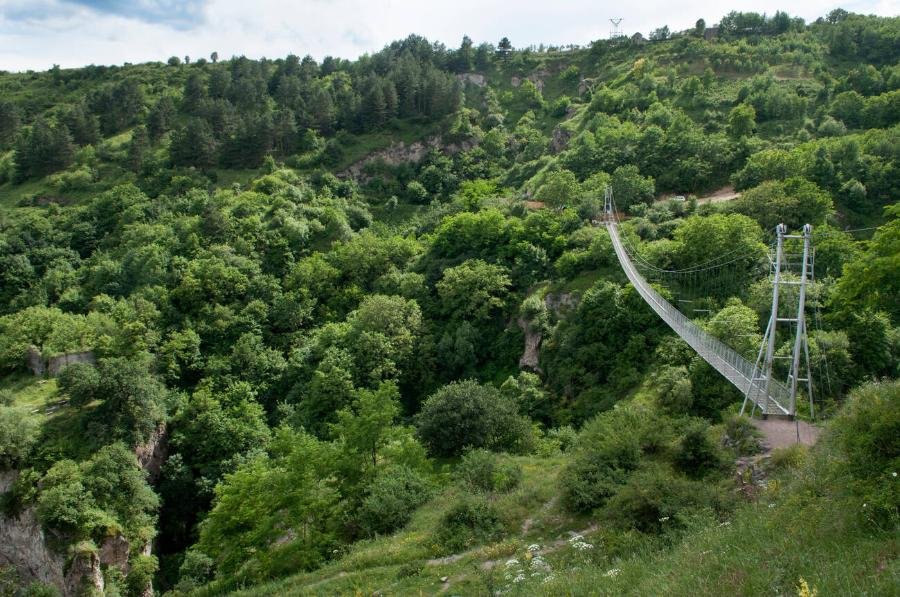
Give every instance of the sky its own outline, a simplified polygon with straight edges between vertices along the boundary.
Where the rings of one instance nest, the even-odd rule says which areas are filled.
[[[104,65],[166,60],[170,56],[208,57],[215,50],[222,59],[235,55],[276,58],[290,54],[311,55],[318,60],[327,55],[350,59],[379,50],[388,43],[415,33],[456,48],[465,34],[475,41],[496,43],[503,36],[509,37],[514,46],[582,44],[610,35],[610,18],[623,18],[620,29],[623,33],[648,32],[666,24],[673,30],[688,29],[700,17],[710,25],[731,10],[773,13],[780,8],[810,21],[838,7],[858,13],[892,16],[900,15],[900,0],[779,0],[685,0],[646,0],[624,4],[605,0],[327,0],[130,0],[0,0],[0,71],[46,70],[57,64],[64,68],[96,64]]]

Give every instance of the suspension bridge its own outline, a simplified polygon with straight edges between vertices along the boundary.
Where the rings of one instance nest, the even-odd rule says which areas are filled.
[[[739,390],[745,396],[742,413],[750,406],[750,415],[758,412],[765,418],[778,418],[793,419],[796,414],[798,382],[806,382],[812,415],[812,383],[806,334],[805,301],[806,285],[812,274],[812,254],[810,250],[811,227],[806,226],[802,235],[788,235],[782,225],[778,227],[776,253],[773,262],[773,296],[771,316],[755,362],[748,359],[698,325],[657,292],[639,271],[637,263],[642,269],[653,268],[623,240],[611,191],[607,188],[604,219],[617,258],[628,279],[643,299],[672,330],[712,367]],[[784,242],[788,238],[803,239],[801,276],[799,280],[787,280],[782,275],[785,263]],[[780,317],[779,312],[779,291],[783,285],[800,286],[796,317]],[[790,324],[794,333],[793,351],[790,357],[775,355],[776,329],[779,324]],[[785,383],[774,377],[773,362],[780,358],[789,358],[792,363]],[[682,270],[656,270],[671,273],[694,273],[704,271],[703,266]],[[711,268],[720,268],[731,263],[720,258],[713,258],[709,263]],[[800,357],[805,357],[805,377],[801,377]]]

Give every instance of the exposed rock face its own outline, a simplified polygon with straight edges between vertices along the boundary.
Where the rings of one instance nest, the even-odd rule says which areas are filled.
[[[479,87],[484,87],[486,84],[486,79],[484,75],[476,73],[461,73],[456,75],[456,78],[463,83],[470,83]]]
[[[65,585],[64,596],[69,597],[76,597],[86,593],[91,594],[92,590],[102,595],[105,586],[100,564],[100,557],[96,552],[86,551],[75,555],[65,578]]]
[[[524,334],[524,349],[519,361],[519,368],[541,373],[539,364],[540,346],[543,338],[542,331],[525,318],[521,316],[517,319],[517,323]],[[553,311],[558,317],[562,311],[575,307],[579,300],[570,293],[548,293],[544,298],[544,303],[549,310]]]
[[[47,359],[44,358],[39,348],[33,345],[28,348],[26,355],[26,364],[35,376],[41,377],[47,374],[52,377],[57,376],[63,368],[71,364],[78,363],[87,363],[94,364],[96,361],[93,351],[83,351],[66,353],[53,356]]]
[[[153,432],[147,442],[139,444],[135,447],[135,455],[141,467],[148,472],[148,479],[151,484],[158,480],[162,465],[167,455],[167,450],[168,446],[167,442],[168,438],[167,428],[165,423],[161,423]]]
[[[450,155],[469,149],[477,144],[474,140],[467,140],[457,144],[453,143],[445,145],[438,135],[408,144],[400,142],[395,143],[384,149],[374,152],[350,166],[346,171],[342,172],[341,176],[347,176],[360,180],[366,179],[364,172],[367,165],[373,163],[382,162],[388,165],[395,166],[404,163],[421,161],[431,150],[437,150]]]
[[[560,126],[556,126],[552,133],[549,146],[551,151],[555,154],[557,154],[564,150],[567,146],[572,134],[569,130]]]
[[[64,558],[50,550],[46,545],[44,533],[33,508],[27,508],[14,517],[0,516],[0,565],[14,567],[22,581],[26,583],[37,581],[53,585],[62,590],[64,589]],[[9,491],[19,474],[14,471],[0,473],[0,494]]]
[[[46,364],[39,350],[36,346],[32,345],[28,347],[26,354],[26,361],[27,367],[31,370],[34,375],[39,377],[43,376],[46,370]]]
[[[541,371],[539,365],[539,348],[542,341],[542,336],[541,331],[534,328],[529,321],[522,317],[518,317],[517,323],[524,333],[525,344],[523,353],[519,361],[519,365],[520,369],[526,369],[537,372]]]
[[[48,358],[47,373],[52,377],[57,376],[62,369],[71,364],[78,363],[85,363],[94,364],[96,361],[93,351],[84,351],[61,354]]]
[[[103,543],[100,549],[99,558],[100,564],[107,566],[114,566],[120,568],[124,574],[127,574],[129,569],[129,556],[130,544],[122,535],[117,533],[116,535],[106,538]]]

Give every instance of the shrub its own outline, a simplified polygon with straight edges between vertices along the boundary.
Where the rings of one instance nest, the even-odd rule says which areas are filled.
[[[723,465],[723,459],[720,449],[709,437],[709,427],[707,423],[698,422],[690,426],[685,432],[680,441],[674,457],[674,462],[678,469],[693,478],[702,478],[721,469]]]
[[[488,492],[508,492],[520,484],[522,477],[522,471],[519,465],[483,449],[477,449],[466,453],[455,471],[457,480],[466,487],[475,491]]]
[[[738,456],[747,456],[759,453],[762,449],[762,434],[752,423],[748,417],[735,415],[725,420],[725,432],[723,440],[725,447],[733,449]]]
[[[896,475],[900,474],[900,381],[870,383],[853,392],[844,410],[832,423],[827,441],[834,449],[836,458],[831,459],[834,475],[840,478],[838,482],[846,485],[866,506],[866,518],[877,526],[888,527],[900,523],[900,484]]]
[[[19,467],[27,458],[36,441],[38,432],[38,424],[25,407],[0,406],[0,469]]]
[[[435,535],[437,543],[447,551],[452,552],[460,551],[490,540],[497,536],[502,530],[502,526],[500,516],[495,506],[482,497],[465,497],[450,508],[441,519]]]
[[[438,456],[457,456],[466,448],[484,448],[514,452],[524,452],[530,448],[533,441],[529,421],[520,415],[514,399],[502,396],[494,386],[481,385],[472,379],[448,384],[430,396],[425,402],[417,418],[418,434],[431,453]]]
[[[645,532],[659,533],[679,525],[678,516],[688,510],[714,505],[714,491],[705,483],[689,480],[674,474],[662,465],[654,464],[635,472],[625,485],[615,493],[604,509],[604,514],[610,521]]]
[[[666,435],[666,429],[655,420],[651,412],[644,408],[630,404],[600,414],[585,425],[578,437],[572,458],[563,471],[560,478],[563,503],[572,511],[589,512],[603,505],[626,481],[630,473],[638,467],[643,449],[650,449],[654,440],[649,436],[656,434],[660,439]]]
[[[127,593],[129,597],[140,597],[146,594],[146,590],[158,569],[158,561],[156,557],[152,555],[140,555],[129,560],[130,570],[126,578],[126,583]]]
[[[99,372],[94,366],[88,363],[74,363],[62,369],[57,379],[59,390],[70,397],[70,401],[73,406],[82,406],[93,401],[97,394],[101,381]]]
[[[419,473],[405,466],[397,466],[382,471],[368,489],[368,493],[362,502],[357,514],[357,520],[363,533],[369,536],[391,533],[404,526],[410,519],[416,509],[430,499],[432,492],[430,485]]]

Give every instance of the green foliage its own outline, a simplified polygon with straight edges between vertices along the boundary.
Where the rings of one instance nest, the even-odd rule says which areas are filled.
[[[519,465],[489,451],[482,449],[474,449],[465,453],[455,471],[455,476],[458,482],[468,489],[477,492],[507,492],[515,488],[521,483],[522,471]]]
[[[560,481],[563,500],[567,508],[580,512],[589,512],[605,504],[627,480],[630,473],[638,467],[643,450],[651,448],[652,443],[661,439],[664,429],[660,428],[648,410],[634,405],[619,407],[599,415],[587,423],[580,433],[570,459],[561,474]]]
[[[16,469],[26,462],[28,457],[38,438],[38,421],[32,416],[28,407],[0,405],[0,469]]]
[[[646,533],[662,533],[667,530],[677,528],[683,524],[680,519],[689,513],[715,504],[715,490],[707,484],[674,475],[663,466],[656,465],[643,468],[635,473],[611,499],[604,509],[604,516],[614,524],[629,526]]]
[[[900,492],[896,476],[900,461],[900,406],[900,383],[894,381],[868,384],[853,392],[844,410],[832,423],[827,441],[835,448],[837,458],[830,462],[835,481],[844,480],[849,490],[856,496],[857,511],[864,520],[883,529],[895,528],[900,521]]]
[[[733,449],[739,457],[750,456],[759,453],[762,449],[762,434],[752,423],[747,417],[739,416],[731,416],[724,421],[724,446]]]
[[[503,529],[500,515],[495,506],[484,497],[465,497],[453,504],[440,520],[439,525],[435,532],[435,539],[444,552],[450,553],[459,552],[478,544],[494,538]]]
[[[704,423],[695,423],[686,429],[676,449],[673,459],[676,468],[692,478],[699,479],[711,474],[718,472],[722,469],[725,462],[724,457],[719,448],[710,437],[709,427]]]
[[[77,538],[102,537],[112,528],[123,529],[127,538],[146,541],[153,537],[156,510],[160,504],[158,498],[146,481],[144,472],[138,465],[131,450],[120,442],[105,447],[80,465],[70,460],[58,460],[47,472],[41,481],[37,502],[38,517],[45,526],[71,534]]]
[[[516,452],[527,451],[531,442],[531,431],[527,420],[520,416],[515,402],[501,394],[492,386],[481,385],[472,379],[448,384],[427,398],[416,418],[418,434],[431,453],[440,456],[460,455],[465,448],[483,448]]]
[[[331,481],[320,476],[319,472],[331,457],[331,448],[308,435],[281,430],[278,455],[274,457],[258,456],[240,467],[216,487],[216,496],[212,509],[200,527],[199,550],[215,560],[218,575],[232,575],[249,580],[259,580],[281,571],[314,568],[324,560],[336,544],[341,512],[338,493]]]
[[[357,513],[357,520],[363,534],[369,536],[391,533],[403,527],[409,520],[416,509],[430,499],[432,492],[431,484],[417,472],[405,466],[397,466],[383,469],[369,486]]]
[[[795,177],[782,181],[768,181],[743,193],[733,204],[736,211],[752,217],[766,230],[772,230],[778,223],[783,223],[791,230],[798,230],[808,223],[817,226],[822,225],[833,210],[832,199],[815,184],[804,179]]]

